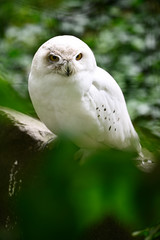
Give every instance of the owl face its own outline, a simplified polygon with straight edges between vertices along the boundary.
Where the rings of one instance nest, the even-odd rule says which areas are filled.
[[[80,52],[76,51],[72,51],[69,49],[64,49],[62,47],[61,45],[60,50],[54,47],[55,48],[49,49],[45,57],[46,67],[53,72],[68,77],[72,75],[78,71],[82,71],[85,70],[84,66],[85,66],[84,62],[86,61],[86,57],[83,52],[83,50]],[[63,50],[62,52],[62,48]]]
[[[74,75],[74,74],[86,71],[90,71],[94,69],[96,65],[96,62],[93,54],[90,48],[83,42],[79,39],[75,37],[71,36],[62,36],[60,37],[56,37],[51,39],[42,45],[39,49],[35,55],[33,62],[35,68],[39,71],[43,68],[44,73],[51,74],[55,73],[65,77],[68,77]]]

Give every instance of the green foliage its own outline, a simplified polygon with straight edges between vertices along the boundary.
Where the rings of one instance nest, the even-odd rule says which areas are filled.
[[[27,81],[32,58],[35,52],[42,43],[55,35],[66,34],[71,34],[81,38],[91,47],[95,54],[99,66],[107,70],[116,80],[124,92],[130,114],[135,123],[143,145],[159,158],[160,118],[160,102],[159,98],[160,92],[160,33],[159,29],[160,19],[160,3],[156,0],[151,1],[139,0],[124,1],[96,0],[77,0],[59,1],[23,0],[17,1],[1,0],[0,7],[0,105],[9,107],[27,113],[35,115],[28,96]],[[64,141],[57,149],[42,156],[43,169],[36,170],[36,175],[29,175],[24,184],[23,190],[20,194],[17,208],[20,220],[18,225],[17,234],[23,232],[22,239],[54,239],[77,239],[88,226],[107,216],[111,216],[119,220],[127,228],[133,230],[151,227],[139,232],[147,239],[158,239],[160,231],[157,225],[160,218],[159,166],[150,174],[143,173],[134,166],[132,154],[114,151],[101,152],[91,158],[85,164],[80,165],[72,159],[76,148],[69,143]],[[8,235],[3,237],[2,230],[0,237],[6,240]],[[14,240],[13,231],[10,238]]]
[[[159,52],[160,46],[159,42],[160,34],[159,30],[160,16],[159,18],[160,8],[159,3],[155,0],[151,2],[131,0],[131,1],[107,1],[88,0],[50,1],[51,0],[41,1],[36,0],[28,1],[25,0],[21,1],[2,1],[0,11],[0,15],[1,21],[0,62],[7,72],[14,88],[18,92],[28,100],[27,89],[27,80],[32,57],[39,46],[48,39],[56,35],[65,34],[72,34],[79,37],[87,43],[88,43],[95,53],[98,65],[104,68],[114,77],[121,87],[124,93],[132,119],[137,120],[137,125],[141,126],[145,124],[146,128],[150,130],[153,134],[159,136],[160,104],[159,98],[160,86],[160,70],[159,66],[160,62]]]
[[[86,229],[94,223],[97,223],[106,217],[111,216],[121,222],[123,226],[131,231],[144,228],[157,223],[160,218],[160,193],[159,186],[160,182],[159,173],[160,165],[150,174],[142,172],[136,167],[133,158],[135,157],[133,153],[111,150],[98,152],[89,158],[85,163],[81,164],[74,160],[74,156],[76,149],[74,145],[64,139],[56,148],[51,151],[44,154],[40,161],[40,167],[36,167],[32,174],[28,174],[27,179],[23,182],[22,189],[19,195],[17,206],[19,214],[19,226],[24,234],[23,239],[78,239],[84,233]],[[145,230],[145,237],[147,235]]]
[[[14,90],[10,82],[9,82],[0,76],[0,106],[2,106],[9,107],[14,109],[25,113],[29,113],[33,111],[33,108],[29,102]]]
[[[132,235],[135,236],[145,236],[145,240],[159,239],[160,235],[160,225],[156,225],[156,226],[151,227],[141,231],[134,232]]]

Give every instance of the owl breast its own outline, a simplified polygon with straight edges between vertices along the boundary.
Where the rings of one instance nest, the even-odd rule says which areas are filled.
[[[82,75],[82,79],[76,78],[77,79],[71,78],[66,82],[66,78],[55,77],[53,82],[53,78],[45,76],[45,81],[41,82],[30,81],[30,93],[33,104],[39,117],[52,132],[58,135],[62,133],[67,135],[77,146],[84,148],[95,148],[99,147],[101,148],[112,147],[121,149],[130,147],[134,141],[136,143],[138,138],[130,120],[129,116],[123,101],[120,103],[118,98],[114,98],[105,91],[97,88],[88,77],[87,80]]]

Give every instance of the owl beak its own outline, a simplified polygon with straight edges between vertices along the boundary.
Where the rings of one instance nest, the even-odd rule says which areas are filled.
[[[70,76],[72,73],[71,65],[70,65],[69,61],[66,61],[65,66],[65,74],[68,76]]]
[[[67,68],[66,75],[69,76],[70,76],[71,72],[69,66],[67,66]]]

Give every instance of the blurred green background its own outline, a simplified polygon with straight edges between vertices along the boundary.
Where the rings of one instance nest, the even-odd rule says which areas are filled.
[[[0,0],[0,105],[9,107],[34,116],[36,116],[28,96],[27,83],[31,62],[34,54],[41,44],[53,36],[67,34],[74,35],[80,38],[90,46],[96,56],[97,64],[109,72],[116,80],[122,89],[127,103],[129,112],[141,139],[142,145],[159,156],[160,119],[160,0],[68,0],[53,1],[49,0]],[[37,174],[44,178],[40,192],[36,193],[37,185],[33,185],[33,189],[27,188],[20,198],[20,206],[24,204],[19,210],[25,220],[19,227],[24,231],[24,239],[40,239],[43,231],[51,236],[58,234],[58,239],[77,239],[88,225],[101,219],[107,214],[119,219],[125,226],[134,230],[144,228],[156,224],[160,218],[160,194],[158,190],[159,179],[157,174],[144,175],[126,160],[133,158],[125,153],[117,153],[110,151],[93,157],[90,162],[82,167],[71,161],[74,154],[73,145],[65,142],[57,149],[43,156],[47,163],[45,172]],[[146,230],[143,235],[151,237],[147,239],[156,239],[158,235],[151,234],[150,230]],[[111,176],[107,169],[116,173]],[[64,146],[64,154],[59,153]],[[64,187],[63,177],[67,181]],[[104,189],[109,184],[109,190]],[[39,198],[43,201],[35,201]],[[27,208],[27,212],[21,210]],[[49,221],[47,227],[45,221]],[[125,203],[120,204],[123,199]],[[45,207],[49,201],[48,208]],[[139,198],[136,192],[140,193]],[[144,188],[144,192],[139,190]],[[39,235],[35,236],[39,230]],[[45,196],[43,200],[41,195]]]

